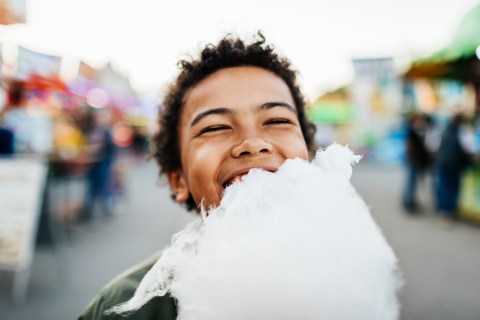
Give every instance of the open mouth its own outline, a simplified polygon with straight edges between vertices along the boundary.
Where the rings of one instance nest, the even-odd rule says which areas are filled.
[[[231,185],[236,182],[241,181],[241,179],[249,172],[241,174],[240,174],[230,179],[223,183],[223,188],[225,189]]]
[[[222,185],[223,189],[225,189],[231,185],[239,181],[241,181],[244,176],[248,174],[251,169],[259,169],[264,170],[270,172],[276,172],[276,169],[274,168],[268,168],[257,167],[253,168],[250,168],[246,170],[240,171],[242,172],[237,173],[230,178],[225,181]]]

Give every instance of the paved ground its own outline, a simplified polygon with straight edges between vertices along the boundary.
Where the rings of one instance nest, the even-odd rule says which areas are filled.
[[[371,166],[360,166],[354,171],[353,182],[371,208],[372,213],[398,257],[405,281],[400,297],[402,305],[402,320],[480,320],[480,226],[462,223],[446,228],[434,215],[429,195],[428,182],[423,186],[421,194],[426,210],[422,215],[413,217],[404,214],[398,205],[403,176],[400,168],[390,168]]]
[[[172,234],[183,227],[191,217],[170,200],[168,190],[163,183],[156,181],[156,170],[152,163],[133,166],[128,175],[127,196],[121,200],[119,214],[109,219],[97,218],[91,225],[74,228],[58,248],[40,247],[36,251],[27,300],[23,306],[15,307],[10,298],[12,278],[9,273],[0,273],[0,320],[42,319],[55,320],[74,319],[89,300],[106,282],[123,270],[167,244]],[[398,167],[384,167],[369,165],[360,165],[354,169],[353,183],[371,208],[373,215],[398,256],[406,283],[400,295],[403,320],[480,320],[480,227],[464,223],[459,223],[450,228],[443,228],[435,218],[429,205],[427,187],[423,189],[422,197],[426,206],[426,212],[420,216],[412,217],[405,215],[398,206],[403,172]]]

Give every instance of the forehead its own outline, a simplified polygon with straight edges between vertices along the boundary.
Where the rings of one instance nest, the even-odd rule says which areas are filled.
[[[266,102],[279,101],[286,102],[294,107],[294,101],[290,91],[286,83],[278,76],[272,72],[258,67],[248,66],[241,66],[222,69],[213,73],[201,81],[195,86],[185,95],[182,118],[191,118],[195,113],[203,111],[210,108],[222,107],[236,109],[244,109],[250,107],[256,107]]]

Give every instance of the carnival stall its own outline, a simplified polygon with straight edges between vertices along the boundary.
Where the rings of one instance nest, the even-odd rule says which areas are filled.
[[[463,177],[460,199],[460,217],[480,223],[480,124],[479,120],[480,110],[480,32],[480,5],[476,5],[463,19],[449,45],[443,49],[427,57],[415,61],[406,72],[404,76],[407,84],[415,93],[417,103],[424,112],[431,113],[437,116],[440,120],[456,112],[460,112],[470,117],[476,133],[475,150],[472,163]]]
[[[54,243],[73,230],[74,224],[78,224],[87,204],[95,202],[87,199],[89,180],[88,171],[106,155],[112,159],[110,179],[114,181],[116,190],[120,190],[122,175],[119,158],[112,156],[120,149],[125,149],[133,143],[133,129],[144,125],[137,120],[134,125],[130,123],[129,108],[135,109],[138,104],[136,95],[125,76],[118,74],[110,64],[100,70],[92,69],[88,77],[79,71],[76,77],[67,81],[60,76],[61,57],[44,54],[18,45],[17,62],[13,72],[0,75],[0,92],[6,97],[0,105],[0,127],[11,139],[5,149],[3,139],[0,158],[0,269],[14,272],[13,295],[16,302],[25,301],[29,275],[36,244],[42,242]],[[103,137],[94,141],[98,130],[94,131],[97,121],[104,121],[102,127],[109,139],[108,151],[103,152]]]

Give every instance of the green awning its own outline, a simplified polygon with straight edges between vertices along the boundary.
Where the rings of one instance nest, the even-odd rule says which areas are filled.
[[[432,62],[452,61],[460,59],[464,59],[472,57],[475,53],[477,48],[480,44],[480,5],[478,5],[468,13],[462,21],[459,26],[450,44],[445,48],[425,59],[424,60]]]
[[[443,77],[462,78],[462,72],[459,73],[457,62],[463,65],[465,61],[479,60],[475,57],[477,48],[480,44],[480,5],[476,5],[463,19],[449,45],[443,49],[427,57],[415,61],[405,75],[408,77]]]
[[[318,102],[314,105],[310,106],[307,110],[307,115],[310,120],[315,123],[322,124],[347,124],[352,122],[354,118],[353,109],[350,103],[341,101],[324,101],[322,102]]]

